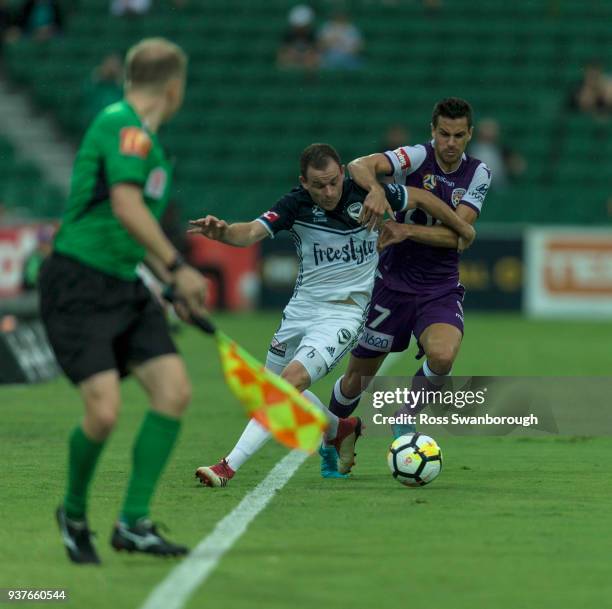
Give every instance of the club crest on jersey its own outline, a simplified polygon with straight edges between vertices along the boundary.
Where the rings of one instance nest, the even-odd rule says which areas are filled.
[[[347,213],[353,220],[358,221],[363,206],[362,202],[354,202],[349,205],[347,209]]]
[[[345,328],[341,328],[337,333],[338,339],[339,344],[342,345],[346,344],[351,338],[351,334],[349,330]]]
[[[165,192],[168,179],[167,173],[162,167],[157,167],[150,172],[144,190],[144,194],[150,198],[161,199]]]
[[[466,190],[462,188],[457,188],[452,191],[451,199],[452,203],[455,208],[458,206],[466,192]]]
[[[430,190],[431,191],[435,189],[437,181],[436,178],[437,177],[433,174],[426,174],[423,178],[423,186],[426,190]]]
[[[313,221],[316,223],[320,223],[327,222],[327,217],[324,210],[318,206],[316,205],[312,207]]]

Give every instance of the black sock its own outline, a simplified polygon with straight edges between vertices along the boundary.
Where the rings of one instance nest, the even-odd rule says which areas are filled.
[[[332,391],[329,406],[330,411],[339,418],[346,418],[352,415],[359,403],[361,397],[361,393],[357,396],[353,398],[348,398],[343,395],[340,388],[342,377],[340,377],[336,382]]]

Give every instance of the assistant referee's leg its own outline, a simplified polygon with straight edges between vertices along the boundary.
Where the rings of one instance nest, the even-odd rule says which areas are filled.
[[[69,461],[67,490],[64,502],[67,517],[74,520],[83,520],[86,515],[88,489],[105,442],[112,431],[117,420],[120,404],[119,376],[114,369],[94,374],[79,384],[79,388],[85,407],[85,414],[82,422],[71,433],[69,443]]]
[[[149,395],[151,410],[146,414],[133,446],[133,467],[120,517],[121,521],[132,528],[140,519],[148,517],[150,505],[156,486],[175,444],[180,430],[180,418],[184,412],[191,398],[191,388],[184,364],[180,356],[172,353],[153,358],[135,368],[133,373]]]
[[[103,442],[111,433],[116,423],[120,407],[120,391],[119,376],[115,369],[95,374],[81,383],[79,387],[85,406],[85,415],[83,421],[83,430],[91,440]]]

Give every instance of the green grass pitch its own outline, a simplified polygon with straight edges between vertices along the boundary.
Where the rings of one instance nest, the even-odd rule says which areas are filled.
[[[192,609],[291,609],[336,608],[368,609],[390,606],[450,609],[557,609],[564,607],[610,606],[612,583],[609,576],[611,514],[610,473],[612,438],[442,438],[445,468],[435,483],[422,489],[406,489],[390,478],[385,459],[388,439],[368,436],[358,445],[358,463],[351,480],[322,480],[318,474],[318,458],[310,458],[260,515],[185,607]],[[71,566],[66,558],[52,514],[64,490],[67,436],[82,412],[77,394],[64,379],[42,386],[0,388],[3,463],[0,543],[3,551],[0,587],[67,588],[71,600],[63,605],[80,609],[136,609],[176,563],[142,556],[115,554],[107,542],[126,482],[132,438],[146,407],[145,396],[133,381],[124,383],[121,421],[102,458],[92,491],[90,521],[104,565],[100,568]],[[194,399],[184,423],[182,436],[155,498],[153,517],[170,525],[170,539],[194,545],[255,486],[286,451],[272,442],[246,465],[227,489],[211,490],[199,486],[192,475],[196,466],[214,462],[231,448],[246,420],[222,380],[213,342],[188,328],[177,337],[194,383]],[[533,322],[514,316],[467,315],[466,336],[454,373],[469,375],[609,375],[611,327],[609,323]],[[217,315],[221,326],[261,360],[278,321],[278,314]],[[411,352],[388,373],[409,374],[417,368]],[[325,402],[338,372],[313,388]]]

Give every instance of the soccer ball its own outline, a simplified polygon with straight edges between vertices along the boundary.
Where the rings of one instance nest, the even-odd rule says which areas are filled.
[[[442,452],[435,440],[428,436],[418,433],[413,433],[396,438],[391,445],[386,458],[393,477],[405,486],[414,487],[423,486],[433,481],[439,474],[442,468]]]

